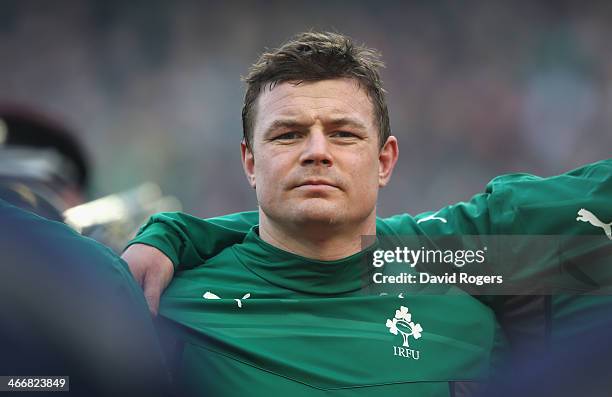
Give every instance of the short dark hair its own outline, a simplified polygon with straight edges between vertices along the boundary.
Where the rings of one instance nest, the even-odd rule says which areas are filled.
[[[381,149],[390,134],[390,125],[384,90],[378,69],[384,66],[377,51],[363,46],[356,46],[349,37],[337,33],[323,32],[305,32],[299,34],[278,48],[262,54],[256,63],[252,65],[247,76],[243,78],[247,85],[242,112],[243,140],[251,151],[255,114],[255,103],[262,89],[268,85],[272,88],[277,84],[289,81],[317,81],[336,78],[354,78],[364,88],[372,103],[379,130],[379,144]]]

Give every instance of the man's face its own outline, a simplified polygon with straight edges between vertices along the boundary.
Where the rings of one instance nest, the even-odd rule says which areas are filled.
[[[252,144],[254,149],[251,153],[243,143],[243,164],[251,185],[256,188],[258,202],[263,214],[275,222],[295,225],[324,224],[357,224],[375,216],[375,209],[379,187],[384,186],[388,181],[397,157],[397,143],[394,137],[389,138],[383,149],[379,151],[378,128],[374,118],[373,106],[366,92],[352,79],[339,78],[314,82],[305,82],[298,84],[287,82],[279,84],[270,90],[266,87],[261,93],[256,103],[256,114]]]

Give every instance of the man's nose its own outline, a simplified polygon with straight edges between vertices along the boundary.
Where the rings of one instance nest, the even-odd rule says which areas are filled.
[[[303,166],[314,165],[333,166],[333,161],[328,140],[324,133],[320,132],[314,132],[309,134],[305,142],[300,159],[300,164]]]

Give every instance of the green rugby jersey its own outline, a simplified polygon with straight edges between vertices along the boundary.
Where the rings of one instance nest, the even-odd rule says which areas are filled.
[[[366,394],[404,391],[403,387],[420,395],[445,395],[449,389],[445,382],[481,379],[489,365],[496,332],[494,320],[486,308],[473,298],[455,295],[369,296],[364,288],[340,292],[339,296],[323,289],[313,296],[311,288],[331,276],[320,269],[334,272],[320,263],[286,254],[262,242],[252,228],[258,221],[256,211],[203,220],[179,213],[158,214],[150,219],[131,243],[144,243],[158,248],[170,258],[177,268],[175,279],[162,299],[161,312],[182,330],[181,339],[186,341],[182,359],[182,381],[197,388],[231,396],[233,388],[249,387],[251,393],[277,386],[260,379],[263,372],[285,379],[280,383],[311,394],[315,391],[331,390],[352,394],[360,389]],[[612,160],[604,160],[555,177],[541,178],[525,174],[506,175],[494,179],[485,190],[470,201],[413,217],[407,214],[377,220],[378,236],[401,235],[591,235],[600,236],[602,244],[609,242],[609,229],[612,218]],[[546,312],[540,321],[546,338],[585,326],[611,308],[609,297],[579,297],[562,295],[542,299],[537,310]],[[376,337],[379,322],[377,313],[398,310],[408,308],[414,323],[422,326],[421,338],[407,341],[413,351],[419,345],[419,359],[402,357],[416,355],[405,350],[391,352],[396,361],[388,368],[383,345],[388,342],[395,348],[404,347],[400,336],[388,332],[384,343]],[[345,353],[344,362],[336,357],[338,350],[331,350],[329,357],[317,353],[328,348],[323,336],[337,334],[318,326],[320,314],[348,322],[356,315],[366,332],[355,337],[361,348],[367,348],[369,340],[377,346],[372,354],[353,355],[345,340],[351,340],[347,327],[337,348]],[[261,308],[260,316],[255,312],[241,325],[227,319],[227,305],[244,314],[248,305]],[[520,339],[532,338],[533,313],[524,310],[512,320],[518,324],[525,323],[530,332],[512,332]],[[436,336],[447,355],[439,356],[436,366],[425,361],[426,351],[435,350],[429,338]],[[277,328],[276,321],[284,316],[292,316],[302,326],[297,334]],[[476,356],[449,346],[471,346],[475,343],[484,349]],[[264,344],[274,345],[271,329],[283,336],[280,350],[269,350]],[[304,286],[293,285],[283,294],[284,282],[292,272]],[[482,299],[497,311],[505,310],[506,300]],[[363,357],[376,371],[353,366],[356,357]],[[289,347],[295,343],[311,348],[291,355]],[[302,311],[288,312],[286,298]],[[481,333],[463,332],[476,324]],[[203,298],[206,292],[219,296],[220,300]],[[210,376],[202,375],[207,365],[214,369]],[[350,270],[350,257],[340,264]],[[224,305],[223,313],[215,313],[213,308]],[[417,307],[425,309],[426,323]],[[289,330],[296,329],[291,322],[285,323]],[[520,302],[521,309],[533,304]],[[234,372],[238,364],[245,372]],[[242,379],[234,377],[236,373],[245,375]],[[346,303],[355,299],[356,307]],[[462,310],[453,305],[466,305]],[[326,312],[323,308],[340,312]]]
[[[335,261],[315,261],[283,251],[261,240],[254,226],[241,243],[232,245],[208,260],[205,265],[178,271],[161,301],[160,312],[178,345],[176,385],[182,394],[237,396],[280,395],[303,396],[394,396],[398,395],[449,396],[458,388],[465,389],[486,378],[502,342],[492,311],[471,296],[450,290],[436,295],[404,295],[400,293],[382,295],[370,284],[372,268],[365,263],[373,247],[350,257]],[[380,220],[377,226],[382,233],[391,233],[390,225]]]

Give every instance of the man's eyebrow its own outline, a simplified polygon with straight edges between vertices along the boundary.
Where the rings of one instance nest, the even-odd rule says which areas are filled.
[[[282,129],[302,129],[311,123],[306,123],[293,119],[277,119],[272,122],[266,129],[263,135],[267,135],[277,130]],[[325,124],[334,126],[335,127],[350,127],[362,130],[367,130],[367,127],[363,123],[356,119],[348,117],[339,117],[337,118],[331,118],[326,120]]]
[[[279,129],[288,128],[303,128],[306,124],[298,122],[297,120],[289,119],[278,119],[274,121],[266,128],[265,132],[266,134]]]
[[[342,126],[351,127],[363,130],[367,130],[367,127],[360,121],[356,119],[348,117],[341,117],[339,118],[334,118],[329,120],[328,123],[335,126]]]

